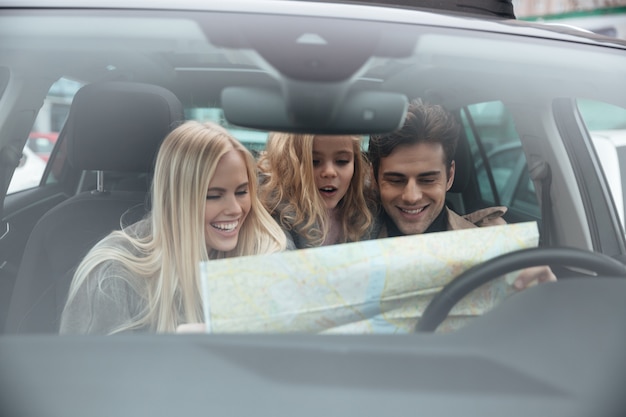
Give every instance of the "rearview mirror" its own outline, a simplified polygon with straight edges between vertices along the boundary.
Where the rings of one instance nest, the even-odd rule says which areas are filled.
[[[324,91],[323,85],[318,88],[308,84],[306,89],[299,88],[300,95],[295,95],[290,89],[285,95],[276,90],[251,87],[227,87],[222,92],[221,99],[224,115],[228,122],[236,125],[263,130],[285,131],[303,133],[348,134],[365,134],[390,132],[398,129],[404,121],[408,105],[408,99],[404,94],[376,91],[360,91],[346,94],[343,99],[330,91]]]

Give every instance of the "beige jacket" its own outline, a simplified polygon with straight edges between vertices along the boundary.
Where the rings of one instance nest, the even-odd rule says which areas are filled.
[[[502,216],[507,212],[507,207],[501,206],[495,206],[493,207],[488,207],[462,216],[457,214],[453,211],[446,207],[447,213],[447,230],[458,230],[479,227],[502,225],[506,224],[506,222]],[[384,238],[388,237],[388,233],[386,225],[382,222],[378,223],[379,232],[374,235],[380,238]]]
[[[447,229],[452,230],[469,229],[467,228],[501,225],[507,224],[506,223],[502,216],[506,213],[507,208],[503,206],[495,206],[486,208],[461,216],[446,207],[447,213],[448,225]]]

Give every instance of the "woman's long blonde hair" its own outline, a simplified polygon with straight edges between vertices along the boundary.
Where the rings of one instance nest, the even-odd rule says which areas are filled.
[[[146,279],[146,312],[134,321],[116,331],[145,327],[157,332],[174,331],[177,325],[183,323],[203,322],[198,263],[211,259],[268,253],[285,250],[287,237],[259,201],[257,194],[257,179],[255,161],[249,151],[223,128],[217,124],[188,121],[173,130],[164,140],[157,155],[154,180],[152,186],[152,210],[149,216],[151,231],[144,236],[137,236],[127,231],[115,231],[109,236],[119,239],[106,239],[92,249],[77,270],[70,292],[71,298],[94,268],[109,260],[119,261],[132,276]],[[239,151],[244,158],[248,175],[251,208],[240,230],[237,247],[226,253],[206,248],[204,233],[205,204],[208,187],[222,156],[233,149]],[[106,242],[120,242],[120,237],[127,245],[111,244]]]
[[[327,236],[329,224],[328,212],[315,184],[313,161],[313,143],[316,135],[270,132],[265,151],[259,159],[258,167],[264,179],[259,192],[261,201],[285,229],[295,231],[303,236],[310,246],[321,246]],[[365,183],[369,172],[367,163],[361,149],[361,138],[355,135],[352,139],[354,158],[354,173],[348,191],[338,205],[342,230],[342,243],[362,240],[372,222],[369,199],[366,195]]]

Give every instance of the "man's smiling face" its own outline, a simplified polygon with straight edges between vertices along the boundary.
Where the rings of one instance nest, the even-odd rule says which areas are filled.
[[[419,143],[408,145],[401,145],[395,148],[389,156],[381,158],[377,180],[382,206],[401,232],[406,235],[423,233],[432,223],[440,213],[445,204],[446,193],[452,185],[454,177],[454,161],[448,173],[445,162],[445,154],[440,143]]]

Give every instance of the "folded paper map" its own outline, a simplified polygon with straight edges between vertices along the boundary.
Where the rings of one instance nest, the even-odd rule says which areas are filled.
[[[264,255],[213,260],[200,264],[207,331],[215,333],[252,332],[278,333],[285,332],[329,333],[407,333],[412,331],[433,296],[455,277],[475,265],[508,252],[538,246],[538,231],[535,222],[523,223],[374,240]],[[519,271],[495,280],[477,289],[456,305],[438,331],[448,331],[459,327],[468,320],[489,310],[516,290],[510,285]]]

